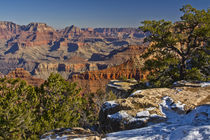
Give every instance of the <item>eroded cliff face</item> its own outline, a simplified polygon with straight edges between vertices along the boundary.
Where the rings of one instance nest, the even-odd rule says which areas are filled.
[[[40,86],[43,82],[44,84],[44,80],[39,78],[36,78],[32,76],[31,75],[30,73],[22,68],[18,68],[12,71],[7,75],[5,76],[8,78],[19,78],[26,81],[29,85],[38,86]]]
[[[34,73],[36,77],[42,78],[43,79],[47,79],[49,77],[50,73],[59,73],[66,79],[68,79],[69,76],[74,73],[81,73],[81,72],[97,70],[101,69],[101,65],[96,63],[87,63],[89,62],[83,63],[79,63],[81,62],[75,63],[69,63],[63,62],[65,63],[43,63],[39,64],[37,68],[36,68]],[[107,66],[106,64],[105,66]]]
[[[87,71],[83,73],[75,74],[71,75],[69,78],[70,81],[76,82],[80,85],[78,86],[84,87],[89,90],[87,91],[89,92],[96,92],[97,90],[101,90],[105,91],[106,87],[106,85],[110,80],[121,79],[133,79],[140,80],[144,78],[145,78],[145,73],[142,73],[141,69],[143,65],[143,60],[138,56],[139,57],[135,57],[131,58],[126,62],[117,66],[112,66],[112,67],[101,70]]]
[[[31,23],[25,26],[21,26],[20,29],[21,29],[19,33],[14,37],[10,39],[7,43],[7,45],[12,47],[15,43],[16,45],[17,43],[18,47],[24,47],[41,46],[47,46],[51,43],[58,39],[59,35],[56,31],[56,30],[49,26],[44,23]]]
[[[16,34],[20,33],[21,29],[20,26],[12,22],[1,21],[0,24],[0,40],[9,40],[12,36],[13,38]]]
[[[141,80],[143,77],[143,73],[141,72],[141,68],[143,64],[143,60],[139,60],[138,58],[131,58],[126,62],[117,66],[115,66],[102,70],[88,71],[83,73],[77,74],[72,75],[71,79],[75,79],[90,80],[100,80],[104,79],[111,80],[122,78],[131,79],[133,78],[137,80]]]
[[[138,39],[144,38],[145,34],[142,32],[134,28],[94,28],[96,29],[90,28],[83,28],[81,29],[73,25],[61,30],[56,30],[53,28],[44,23],[33,23],[33,22],[27,25],[19,25],[12,22],[9,22],[3,21],[1,22],[0,23],[0,39],[5,41],[9,47],[10,47],[16,43],[17,43],[19,47],[45,46],[52,46],[54,42],[54,41],[65,40],[69,40],[73,39],[74,41],[78,42],[98,41],[106,41],[107,43],[111,41],[112,42],[119,40],[135,40],[139,43]],[[91,39],[92,40],[87,40],[87,39]],[[62,43],[61,46],[63,45]]]
[[[118,66],[114,66],[108,67],[106,69],[100,70],[87,71],[83,73],[73,75],[69,78],[74,79],[93,80],[97,80],[104,79],[111,80],[118,79],[123,77],[129,79],[133,78],[139,80],[143,78],[143,74],[141,73],[141,69],[143,65],[144,61],[140,58],[141,55],[144,51],[144,47],[142,46],[130,46],[126,48],[125,48],[122,50],[118,51],[114,51],[109,54],[110,55],[104,56],[103,55],[103,59],[107,64],[112,63],[113,63]]]
[[[89,80],[100,80],[98,79],[108,80],[117,79],[121,77],[140,79],[140,75],[137,74],[140,73],[140,69],[136,67],[138,65],[140,68],[142,64],[141,60],[136,59],[143,53],[145,47],[143,46],[130,46],[117,50],[113,51],[109,54],[107,55],[100,55],[96,56],[101,58],[94,58],[96,59],[100,59],[100,61],[88,60],[84,59],[81,57],[75,56],[65,59],[65,61],[59,63],[55,62],[42,63],[38,64],[35,70],[34,69],[34,74],[35,76],[43,79],[47,79],[52,72],[56,73],[57,72],[61,74],[64,78],[68,79],[68,78],[72,79]],[[125,64],[126,60],[128,62]],[[134,65],[134,62],[136,66],[132,66]],[[74,78],[74,77],[78,77],[79,78]],[[118,66],[115,65],[120,65]]]
[[[35,77],[46,80],[52,72],[61,74],[64,78],[76,81],[83,87],[88,88],[91,90],[95,91],[100,88],[105,89],[105,86],[109,80],[116,79],[123,77],[140,79],[141,73],[139,68],[129,69],[130,65],[128,61],[131,57],[137,57],[144,51],[147,46],[143,45],[144,33],[133,28],[79,28],[73,25],[60,30],[56,30],[44,23],[31,23],[27,25],[20,25],[10,22],[0,22],[0,72],[6,75],[17,68],[23,68],[28,71]]]

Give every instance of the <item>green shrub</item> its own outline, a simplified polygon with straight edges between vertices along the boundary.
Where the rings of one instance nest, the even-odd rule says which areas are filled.
[[[56,128],[66,128],[75,126],[79,126],[79,123],[81,118],[81,114],[86,107],[86,103],[85,99],[80,94],[80,89],[77,89],[75,83],[70,83],[66,81],[58,74],[51,74],[50,76],[44,84],[42,84],[40,88],[37,88],[27,85],[26,82],[19,79],[0,79],[0,139],[39,139],[40,135],[46,132]]]
[[[32,135],[33,127],[33,122],[35,119],[35,115],[33,114],[36,104],[34,101],[38,98],[36,98],[36,93],[33,87],[27,85],[26,82],[22,81],[18,79],[5,79],[5,78],[0,80],[0,138],[3,139],[25,139],[29,137]]]
[[[79,126],[80,112],[83,108],[83,104],[84,100],[82,96],[80,94],[80,89],[77,89],[75,83],[68,83],[70,82],[64,80],[59,74],[51,74],[47,80],[37,91],[37,92],[39,99],[39,104],[37,105],[36,116],[37,114],[36,123],[39,127],[39,132],[40,130],[43,134],[45,132],[43,131],[48,131],[57,128],[64,128],[76,126]]]
[[[180,17],[181,21],[174,22],[162,20],[157,21],[155,20],[147,20],[142,22],[140,29],[146,33],[150,32],[144,41],[151,43],[146,52],[142,56],[145,60],[144,67],[142,70],[149,72],[147,78],[154,87],[166,87],[170,85],[174,82],[180,80],[198,80],[207,81],[209,79],[209,65],[210,61],[209,56],[210,28],[210,9],[204,10],[198,10],[194,8],[190,5],[186,5],[179,10],[183,12],[183,15]]]

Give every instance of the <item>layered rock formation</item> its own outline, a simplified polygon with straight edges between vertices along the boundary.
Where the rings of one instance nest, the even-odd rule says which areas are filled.
[[[7,45],[12,47],[15,43],[16,45],[17,43],[18,47],[23,47],[40,46],[47,46],[58,38],[58,34],[56,31],[56,30],[49,26],[44,23],[31,23],[25,26],[21,26],[20,29],[19,33],[17,33],[15,37],[11,38],[10,39],[7,43]]]
[[[74,74],[71,78],[71,79],[75,79],[92,80],[96,80],[105,79],[110,80],[122,78],[130,79],[135,78],[133,79],[139,80],[143,78],[143,73],[141,71],[141,67],[143,64],[143,60],[142,60],[138,58],[131,58],[126,62],[117,66],[114,66],[103,70],[95,71],[89,71],[82,73],[78,74]]]
[[[0,24],[0,40],[8,40],[13,37],[17,34],[20,33],[21,27],[20,29],[20,25],[18,25],[12,22],[1,21]]]
[[[7,46],[11,46],[16,43],[20,46],[25,47],[36,46],[40,46],[44,45],[47,46],[51,46],[55,40],[56,41],[67,39],[75,39],[81,41],[105,41],[110,42],[119,40],[119,38],[123,39],[127,39],[131,38],[135,40],[136,39],[140,39],[144,37],[144,33],[136,30],[135,28],[97,28],[93,29],[87,28],[81,29],[73,25],[61,30],[56,30],[53,28],[44,23],[33,23],[33,22],[27,25],[18,25],[12,22],[9,22],[4,21],[0,22],[0,39],[3,40],[7,41]],[[87,39],[93,39],[91,40],[85,40]]]
[[[117,66],[110,67],[102,70],[88,71],[83,73],[75,74],[71,75],[69,79],[74,82],[76,82],[82,87],[88,87],[90,91],[91,92],[95,92],[100,89],[105,91],[106,87],[106,85],[110,80],[121,79],[132,79],[140,80],[144,78],[145,76],[145,75],[141,70],[143,64],[143,60],[138,57],[140,56],[133,56],[135,57],[128,60],[128,61],[124,63]]]
[[[20,25],[10,22],[0,22],[0,72],[6,75],[17,68],[23,68],[28,71],[37,78],[40,78],[46,80],[52,72],[61,74],[65,78],[75,82],[78,82],[81,87],[86,89],[88,88],[90,92],[94,92],[100,88],[105,89],[105,86],[110,79],[117,79],[124,76],[128,78],[133,78],[140,79],[141,73],[138,68],[131,69],[132,62],[127,61],[131,58],[138,57],[144,51],[147,46],[143,45],[144,33],[134,28],[79,28],[73,25],[60,30],[56,30],[44,23],[31,23],[27,25]]]
[[[44,23],[31,23],[27,25],[18,25],[14,23],[10,22],[0,22],[0,72],[6,74],[10,71],[20,67],[28,71],[32,74],[38,77],[43,77],[44,79],[48,76],[45,71],[49,71],[46,67],[50,69],[49,72],[54,71],[58,72],[62,74],[66,77],[72,73],[83,72],[87,70],[100,70],[109,67],[121,64],[127,61],[134,53],[141,52],[145,46],[138,48],[127,47],[131,44],[136,45],[142,44],[145,35],[144,33],[133,28],[79,28],[73,25],[61,30],[56,30]],[[64,71],[59,72],[59,66],[65,63],[67,71],[63,72]],[[73,64],[80,63],[77,65],[85,65],[83,66],[77,66],[82,68],[74,68],[75,66],[70,66],[73,62]],[[54,65],[54,70],[50,70],[52,65]],[[68,66],[69,68],[71,72],[68,71]],[[78,61],[77,58],[81,58]]]
[[[101,69],[100,68],[97,64],[93,63],[87,63],[89,62],[83,63],[85,62],[71,63],[65,62],[63,63],[43,63],[38,65],[34,73],[36,75],[40,75],[36,77],[39,77],[45,79],[47,79],[49,77],[50,73],[57,73],[57,72],[61,74],[65,79],[69,79],[68,78],[71,73],[76,73],[95,70]],[[76,61],[78,61],[77,59]]]
[[[29,85],[38,86],[40,86],[43,82],[44,84],[44,80],[39,78],[36,78],[32,76],[31,75],[30,73],[22,68],[18,68],[16,69],[13,71],[12,71],[7,75],[5,76],[8,78],[19,78],[26,81]]]

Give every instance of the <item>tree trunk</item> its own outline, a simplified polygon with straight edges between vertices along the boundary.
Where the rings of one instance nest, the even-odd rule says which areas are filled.
[[[180,70],[180,75],[179,80],[184,80],[185,78],[185,67],[186,69],[185,64],[185,59],[186,61],[185,57],[182,57],[181,61]]]

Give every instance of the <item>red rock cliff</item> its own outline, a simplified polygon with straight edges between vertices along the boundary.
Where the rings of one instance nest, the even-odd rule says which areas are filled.
[[[31,75],[30,73],[22,68],[18,68],[14,70],[9,73],[6,77],[11,78],[19,78],[26,81],[29,85],[38,86],[40,86],[43,82],[44,84],[44,80],[42,79],[36,78],[32,76]]]
[[[129,79],[133,78],[137,80],[140,80],[145,77],[144,73],[141,72],[141,68],[143,63],[143,61],[138,58],[135,57],[130,59],[126,62],[120,65],[108,68],[103,70],[89,71],[83,73],[77,74],[72,75],[69,79],[70,81],[77,82],[80,87],[82,88],[84,93],[93,92],[93,93],[97,91],[97,90],[101,90],[105,91],[106,85],[110,80],[118,79],[121,78],[125,78]]]

